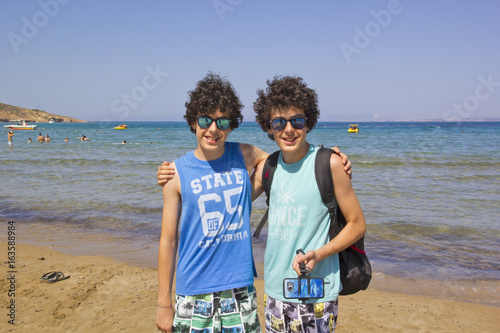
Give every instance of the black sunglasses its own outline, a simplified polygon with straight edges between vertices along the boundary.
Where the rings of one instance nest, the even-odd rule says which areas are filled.
[[[274,119],[269,120],[271,127],[274,131],[281,131],[285,129],[288,121],[290,123],[294,129],[302,129],[305,127],[306,123],[307,117],[303,116],[298,116],[288,119],[287,119],[283,117],[272,118]]]
[[[197,116],[198,122],[198,126],[199,124],[200,128],[206,129],[210,127],[213,121],[215,121],[217,128],[221,130],[225,130],[229,129],[230,125],[230,121],[231,120],[226,117],[221,117],[214,119],[208,116],[204,115],[199,115],[201,116]]]

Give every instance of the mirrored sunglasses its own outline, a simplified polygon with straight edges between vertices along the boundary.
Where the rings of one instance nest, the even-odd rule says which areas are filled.
[[[269,120],[271,127],[274,131],[281,131],[285,129],[288,121],[290,123],[294,129],[302,129],[305,127],[306,123],[307,117],[301,116],[297,116],[299,117],[294,117],[290,119],[287,119],[283,117],[279,117]]]
[[[208,116],[204,115],[199,115],[201,116],[197,116],[198,122],[198,126],[199,124],[200,128],[206,129],[210,127],[213,121],[214,122],[215,121],[217,128],[221,130],[225,130],[229,129],[230,125],[230,121],[231,120],[226,117],[221,117],[214,119]]]

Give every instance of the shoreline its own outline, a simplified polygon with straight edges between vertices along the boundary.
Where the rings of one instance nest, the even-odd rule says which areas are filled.
[[[84,255],[109,257],[118,263],[124,263],[136,267],[150,269],[157,269],[157,255],[159,239],[147,237],[128,237],[106,232],[91,232],[82,229],[77,226],[72,227],[65,224],[27,223],[16,223],[17,233],[17,239],[19,243],[36,245],[51,248],[66,254],[79,256]],[[405,295],[435,297],[442,299],[452,300],[500,307],[500,281],[496,280],[466,279],[459,280],[443,279],[437,280],[429,279],[400,277],[380,272],[377,268],[377,262],[372,260],[373,277],[368,289],[373,289],[386,292],[400,293]],[[263,255],[254,245],[254,256],[259,278],[263,278]],[[0,241],[5,239],[0,236]]]
[[[157,276],[156,269],[133,266],[127,263],[120,263],[108,257],[93,255],[73,255],[65,254],[50,247],[16,242],[14,266],[15,278],[13,282],[3,278],[0,287],[0,294],[7,296],[10,288],[14,287],[15,297],[2,297],[2,308],[7,316],[9,298],[15,300],[15,326],[5,326],[11,331],[59,330],[90,331],[119,331],[132,332],[156,330],[155,322],[157,289]],[[362,332],[368,329],[373,332],[425,331],[440,332],[458,331],[465,332],[492,332],[500,326],[500,307],[436,297],[420,296],[376,290],[381,278],[375,274],[373,284],[368,290],[352,295],[340,297],[337,332]],[[55,270],[71,276],[67,280],[51,283],[43,282],[39,279],[44,273]],[[259,314],[262,327],[264,323],[263,302],[264,285],[261,277],[254,281],[258,292]],[[6,252],[2,251],[1,270],[4,276],[9,272],[6,257]],[[0,247],[7,250],[7,243],[0,240]]]

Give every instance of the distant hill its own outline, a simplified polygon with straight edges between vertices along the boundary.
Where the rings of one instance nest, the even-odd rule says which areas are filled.
[[[55,122],[86,122],[86,121],[64,116],[48,113],[48,112],[36,109],[29,109],[10,105],[6,104],[0,103],[0,122],[9,122],[21,119],[23,119],[27,122],[47,122],[51,119],[54,119]]]

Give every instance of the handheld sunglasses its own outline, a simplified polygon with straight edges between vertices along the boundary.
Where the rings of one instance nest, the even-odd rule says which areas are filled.
[[[299,116],[288,119],[287,119],[283,117],[279,117],[269,120],[271,127],[274,131],[281,131],[285,129],[288,122],[290,122],[290,123],[294,129],[302,129],[305,127],[306,123],[307,117],[303,116]]]
[[[217,128],[221,130],[228,130],[230,126],[230,121],[231,120],[226,117],[221,117],[214,119],[208,116],[204,115],[199,115],[201,116],[197,116],[199,126],[204,129],[208,129],[214,121],[215,121]]]

